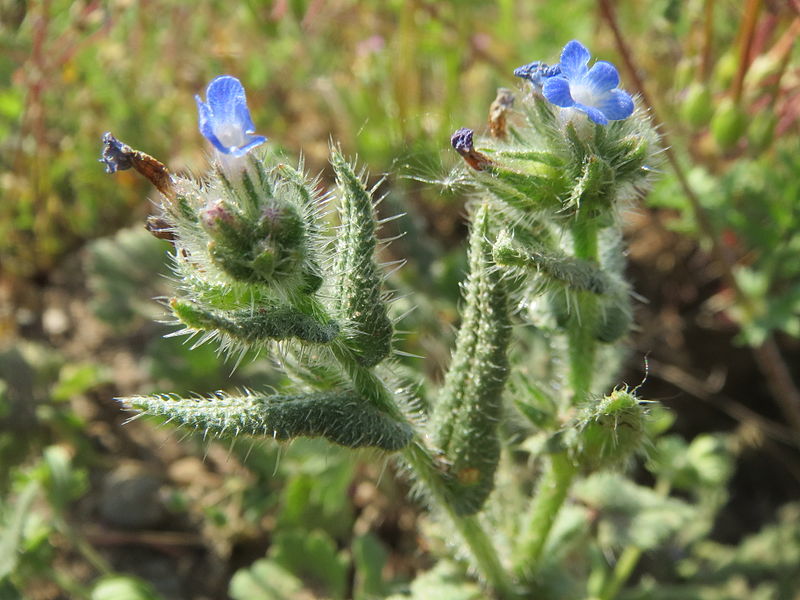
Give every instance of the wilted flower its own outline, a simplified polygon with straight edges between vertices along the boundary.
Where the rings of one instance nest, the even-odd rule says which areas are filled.
[[[586,47],[574,39],[564,47],[558,67],[561,73],[542,78],[542,93],[547,100],[559,107],[576,109],[587,114],[590,120],[598,124],[605,125],[611,120],[621,120],[630,116],[634,108],[633,98],[626,91],[619,89],[619,75],[615,66],[605,61],[598,61],[589,69],[588,64],[591,55]]]
[[[199,96],[195,96],[198,108],[200,132],[210,141],[219,152],[236,157],[242,157],[253,148],[266,141],[266,136],[252,135],[255,130],[246,102],[245,91],[238,79],[228,75],[224,75],[213,79],[206,90],[207,102],[203,102]]]

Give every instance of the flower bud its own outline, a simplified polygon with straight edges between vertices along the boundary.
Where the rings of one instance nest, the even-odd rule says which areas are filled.
[[[757,155],[768,149],[771,145],[774,137],[774,133],[778,118],[772,111],[766,111],[758,114],[754,117],[748,128],[747,139],[748,137],[748,149],[752,155]]]
[[[710,91],[706,85],[698,83],[693,83],[687,91],[681,107],[681,115],[683,118],[692,129],[698,129],[707,126],[714,112],[714,108]]]
[[[607,396],[586,406],[582,411],[573,427],[567,431],[565,438],[573,460],[587,471],[591,471],[620,465],[640,447],[644,438],[646,411],[636,395],[624,389],[617,389]]]
[[[716,143],[720,150],[725,151],[731,150],[738,142],[745,132],[747,128],[747,116],[740,106],[738,106],[731,98],[727,98],[722,101],[719,107],[711,122],[711,133]]]

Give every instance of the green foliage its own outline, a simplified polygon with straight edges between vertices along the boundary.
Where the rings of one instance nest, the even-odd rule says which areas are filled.
[[[284,441],[303,436],[312,437],[321,436],[333,442],[350,448],[375,447],[390,451],[401,449],[411,441],[412,433],[408,425],[396,421],[351,392],[287,395],[261,395],[253,393],[240,396],[222,394],[206,399],[187,399],[168,396],[130,397],[122,400],[126,408],[165,417],[179,425],[199,431],[205,436],[232,438],[240,436],[259,436]]]
[[[94,584],[91,594],[91,600],[159,600],[160,596],[155,593],[149,585],[138,579],[126,576],[116,575],[102,578]]]
[[[393,326],[388,316],[385,298],[381,288],[382,280],[373,256],[376,248],[376,228],[372,198],[361,179],[357,177],[351,165],[347,163],[339,150],[334,148],[331,160],[337,179],[337,193],[340,199],[339,206],[340,227],[338,231],[333,269],[336,277],[333,293],[338,300],[336,311],[350,331],[347,335],[347,343],[352,348],[359,363],[368,367],[378,364],[390,354]]]
[[[94,485],[120,453],[156,460],[172,478],[176,448],[169,432],[116,426],[110,395],[173,391],[187,397],[137,396],[133,399],[169,420],[228,438],[251,427],[263,441],[232,444],[212,494],[197,496],[204,477],[172,486],[173,525],[203,552],[163,551],[163,555],[211,556],[218,569],[239,565],[270,540],[266,557],[235,573],[229,591],[232,598],[692,598],[793,599],[797,578],[797,509],[790,503],[761,530],[734,546],[711,541],[734,469],[734,436],[698,435],[690,443],[665,432],[634,393],[615,388],[627,334],[636,331],[619,230],[625,211],[663,164],[640,98],[635,118],[603,128],[555,119],[557,113],[526,86],[509,118],[508,140],[480,139],[477,147],[492,163],[483,172],[451,171],[440,150],[455,124],[480,124],[496,85],[510,85],[510,67],[538,57],[552,62],[565,39],[590,39],[597,8],[587,0],[570,3],[569,19],[560,3],[333,2],[210,3],[188,10],[176,1],[104,4],[0,2],[0,73],[8,84],[0,93],[0,241],[2,292],[24,303],[0,314],[2,333],[13,331],[0,356],[0,597],[155,598],[154,590],[132,575],[115,575],[92,548]],[[761,2],[753,40],[739,30],[743,7],[710,2],[616,3],[624,38],[674,151],[713,226],[706,232],[678,182],[663,174],[652,197],[663,221],[706,249],[718,237],[743,297],[716,283],[715,258],[707,288],[721,291],[702,308],[737,324],[740,342],[757,347],[775,333],[800,336],[796,213],[798,152],[791,79],[796,70],[796,44],[776,43],[794,30],[792,8]],[[411,167],[420,180],[444,182],[445,191],[393,180],[383,210],[411,213],[398,227],[408,239],[383,251],[371,182],[336,149],[332,161],[338,183],[329,194],[327,172],[317,181],[289,164],[278,150],[257,158],[240,179],[215,168],[199,182],[182,174],[202,159],[191,96],[218,72],[233,72],[245,82],[258,131],[304,155],[312,173],[324,168],[330,135],[374,173]],[[96,163],[96,139],[110,125],[127,141],[170,162],[182,192],[174,207],[167,205],[178,247],[152,238],[140,226],[102,237],[145,216],[147,188],[126,173],[106,178]],[[349,447],[373,447],[397,453],[430,512],[419,516],[420,532],[394,522],[404,487],[390,489],[390,503],[353,506],[365,467]],[[95,237],[84,255],[94,314],[115,330],[111,336],[79,309],[70,339],[39,328],[37,299],[73,309],[79,280],[70,253]],[[483,252],[483,265],[470,269],[461,310],[455,308],[465,263],[455,216],[466,185],[488,204],[489,227],[469,244]],[[483,330],[489,347],[462,340],[483,323],[470,321],[470,284],[478,280],[511,308],[502,328]],[[153,340],[154,296],[175,297],[169,310],[196,345],[215,340],[238,361],[232,378],[212,347]],[[475,499],[452,474],[477,461],[484,475]],[[193,439],[178,446],[180,454],[208,454],[207,471],[222,463],[213,444]],[[624,471],[643,452],[655,487],[633,484]],[[374,249],[412,263],[397,275],[386,275]],[[482,400],[447,413],[445,395]],[[259,389],[194,399],[195,390]],[[13,339],[15,328],[44,341],[34,346]],[[613,60],[607,27],[596,53]],[[328,198],[337,200],[338,221],[324,215]],[[368,476],[392,484],[392,468]],[[258,353],[274,358],[278,370],[267,370]],[[118,548],[104,541],[99,554],[114,556]],[[491,369],[464,367],[466,355]],[[621,67],[624,88],[635,87]]]

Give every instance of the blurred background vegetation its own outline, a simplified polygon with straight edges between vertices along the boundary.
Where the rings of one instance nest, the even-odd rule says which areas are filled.
[[[389,247],[388,256],[410,260],[391,282],[417,310],[406,321],[406,350],[429,360],[407,359],[407,369],[435,382],[449,353],[463,268],[463,191],[445,180],[454,158],[448,135],[461,125],[481,129],[498,86],[522,89],[511,73],[516,66],[538,59],[554,63],[566,40],[581,39],[599,57],[619,65],[623,82],[661,125],[666,153],[662,175],[645,203],[629,214],[630,278],[641,299],[626,378],[635,385],[649,372],[641,393],[671,408],[675,434],[691,442],[712,434],[735,464],[709,541],[692,556],[679,556],[681,577],[726,575],[724,598],[748,597],[762,579],[781,578],[785,599],[800,586],[797,560],[772,554],[776,547],[800,557],[800,342],[800,135],[799,1],[795,0],[594,0],[553,1],[299,0],[188,3],[176,0],[46,1],[0,0],[0,573],[0,598],[218,598],[373,597],[400,590],[432,561],[418,534],[419,510],[380,457],[365,453],[358,460],[318,440],[289,445],[220,446],[126,419],[113,397],[155,391],[197,392],[274,384],[281,379],[263,359],[232,372],[207,345],[194,351],[165,335],[156,298],[170,293],[165,246],[141,227],[156,191],[129,171],[107,177],[97,159],[104,130],[159,159],[176,172],[202,174],[209,150],[197,130],[194,98],[216,74],[229,73],[244,82],[257,131],[327,180],[327,145],[332,137],[378,176],[387,172],[385,214],[408,213],[393,226],[410,234]],[[645,559],[637,575],[668,585],[672,576]],[[778,518],[790,541],[769,544]],[[753,556],[730,549],[744,540]]]

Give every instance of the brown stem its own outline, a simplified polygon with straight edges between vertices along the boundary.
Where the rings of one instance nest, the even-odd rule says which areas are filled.
[[[732,94],[735,103],[738,104],[741,99],[744,79],[750,64],[750,51],[753,40],[756,25],[762,2],[762,0],[748,0],[740,32],[739,41],[739,63],[737,73],[733,83]]]
[[[711,71],[711,61],[713,42],[713,17],[715,0],[706,0],[704,8],[703,39],[701,67],[699,72],[701,77],[701,81],[707,81]]]
[[[780,350],[773,336],[769,336],[759,347],[754,348],[754,355],[769,388],[789,424],[797,431],[800,431],[800,393],[794,383],[789,368],[781,355]]]

